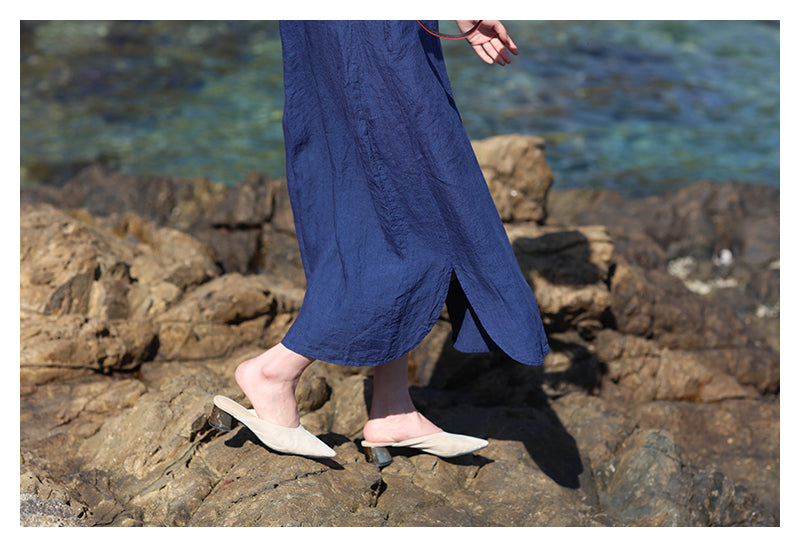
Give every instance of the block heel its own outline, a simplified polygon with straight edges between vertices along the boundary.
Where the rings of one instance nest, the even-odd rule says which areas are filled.
[[[383,447],[377,447],[363,446],[368,463],[369,462],[380,468],[384,467],[392,463],[393,459],[387,448]]]
[[[214,428],[223,431],[231,431],[239,423],[237,419],[227,412],[222,410],[215,405],[208,419],[208,424]]]

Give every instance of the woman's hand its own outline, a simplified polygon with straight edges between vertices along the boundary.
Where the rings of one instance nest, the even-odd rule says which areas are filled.
[[[511,62],[511,56],[509,52],[518,55],[518,50],[500,21],[492,20],[484,20],[478,29],[466,39],[475,50],[479,57],[489,64],[496,62],[502,66]],[[462,33],[467,33],[479,20],[456,20],[457,24]]]

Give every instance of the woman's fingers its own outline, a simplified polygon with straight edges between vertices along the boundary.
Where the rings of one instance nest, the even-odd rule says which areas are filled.
[[[493,38],[490,43],[495,51],[497,52],[497,56],[496,60],[502,65],[506,64],[511,62],[511,55],[505,44],[501,40],[497,38]]]
[[[500,41],[514,54],[518,54],[518,50],[516,46],[511,39],[502,23],[498,21],[495,21],[494,29]],[[508,59],[510,62],[510,55]]]
[[[518,49],[511,39],[502,23],[494,21],[484,21],[478,31],[467,39],[471,44],[480,58],[489,64],[496,63],[503,66],[511,62],[511,54],[518,55]]]
[[[511,39],[510,36],[506,35],[508,36],[508,40],[507,44],[510,50],[514,55],[518,55],[518,49],[517,47]]]
[[[476,52],[480,58],[489,64],[493,64],[494,61],[492,59],[485,50],[483,45],[474,45],[473,47]]]
[[[474,47],[483,60],[491,64],[495,62],[501,66],[503,66],[511,62],[510,54],[500,41],[496,39],[493,39]]]
[[[495,40],[491,40],[483,45],[484,49],[488,55],[490,57],[497,63],[502,66],[506,64],[505,60],[502,54],[497,50]],[[499,46],[502,47],[502,45]]]

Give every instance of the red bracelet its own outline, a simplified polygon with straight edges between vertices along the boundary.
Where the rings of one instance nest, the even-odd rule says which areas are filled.
[[[431,34],[440,38],[452,40],[456,40],[465,38],[469,36],[475,32],[479,28],[483,21],[482,19],[475,25],[466,33],[459,35],[439,34],[432,31],[426,27],[418,19],[417,21],[425,30]]]

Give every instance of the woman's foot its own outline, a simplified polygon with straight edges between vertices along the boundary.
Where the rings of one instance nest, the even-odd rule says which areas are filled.
[[[239,386],[251,402],[259,418],[273,424],[288,427],[296,427],[300,424],[295,395],[295,389],[302,373],[314,360],[298,354],[279,344],[278,344],[262,354],[239,365],[235,372],[235,378]]]
[[[369,418],[363,429],[364,440],[371,442],[398,442],[425,435],[441,432],[442,430],[416,410],[408,392],[408,354],[399,359],[377,366],[373,376],[373,395]]]
[[[377,418],[370,417],[363,430],[364,440],[377,443],[384,442],[399,442],[425,435],[441,432],[443,430],[415,410],[409,413],[390,415]]]

